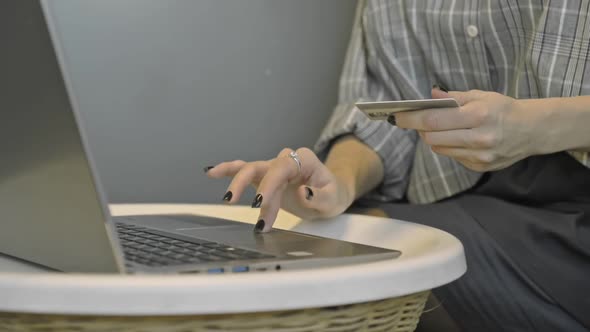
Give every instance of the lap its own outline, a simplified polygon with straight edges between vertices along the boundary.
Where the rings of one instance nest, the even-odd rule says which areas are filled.
[[[486,225],[492,217],[499,225],[494,226],[509,228],[514,216],[514,206],[495,199],[474,195],[463,195],[449,200],[430,205],[386,204],[378,207],[391,217],[423,224],[447,231],[455,236],[462,242],[465,249],[468,271],[462,278],[448,285],[434,290],[435,295],[463,331],[587,331],[580,323],[564,310],[531,279],[514,259],[511,251],[518,247],[518,243],[510,243],[521,240],[516,235],[513,239],[497,238],[505,236],[511,232],[496,233]],[[491,217],[488,211],[481,211],[487,214],[487,219],[479,214],[477,207],[482,204],[493,208],[494,212]],[[543,257],[530,257],[542,263]]]

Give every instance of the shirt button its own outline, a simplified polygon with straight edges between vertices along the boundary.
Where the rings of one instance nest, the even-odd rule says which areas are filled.
[[[474,25],[469,25],[468,27],[467,25],[467,30],[466,30],[469,37],[473,38],[477,37],[479,32],[478,28]]]

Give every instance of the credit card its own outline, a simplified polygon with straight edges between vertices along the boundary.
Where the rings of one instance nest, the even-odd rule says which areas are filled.
[[[386,120],[392,114],[399,112],[414,111],[419,110],[439,108],[455,108],[460,106],[455,99],[449,98],[445,98],[443,99],[434,99],[412,100],[389,101],[369,102],[361,102],[355,103],[355,106],[361,110],[364,114],[372,120]]]

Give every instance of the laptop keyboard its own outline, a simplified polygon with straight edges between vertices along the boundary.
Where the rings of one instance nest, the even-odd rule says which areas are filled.
[[[148,266],[165,266],[210,263],[245,260],[277,258],[274,256],[254,251],[231,247],[223,244],[195,238],[190,238],[182,239],[168,233],[140,226],[116,223],[117,230],[126,260]]]

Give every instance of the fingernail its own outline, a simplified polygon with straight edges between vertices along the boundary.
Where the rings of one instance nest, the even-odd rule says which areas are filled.
[[[265,226],[265,221],[263,219],[259,219],[254,228],[254,231],[257,232],[262,232]]]
[[[260,207],[262,203],[263,197],[261,194],[257,194],[253,202],[252,203],[251,207],[254,208],[258,208]]]
[[[387,120],[391,125],[396,126],[396,122],[395,115],[390,115],[387,119]]]
[[[213,168],[215,167],[213,166],[206,166],[208,167],[204,167],[203,170],[205,173],[206,173]]]
[[[305,188],[306,190],[306,198],[307,200],[311,200],[313,198],[314,194],[311,188],[310,188],[306,186]]]
[[[448,93],[448,89],[447,89],[443,86],[438,84],[434,84],[436,85],[433,85],[433,89],[437,89],[442,91]]]
[[[224,196],[223,199],[223,200],[228,202],[231,201],[232,197],[233,197],[233,193],[231,191],[227,191]]]

